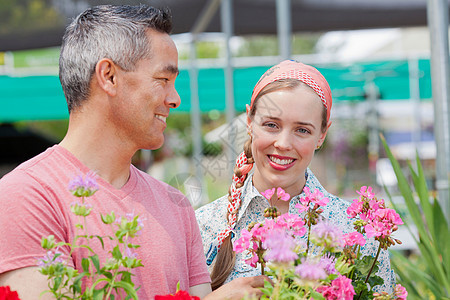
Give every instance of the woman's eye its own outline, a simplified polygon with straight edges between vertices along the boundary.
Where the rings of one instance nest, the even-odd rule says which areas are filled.
[[[263,126],[270,128],[277,128],[277,125],[273,123],[264,123]]]
[[[300,128],[296,130],[300,133],[310,133],[310,131],[304,128]]]

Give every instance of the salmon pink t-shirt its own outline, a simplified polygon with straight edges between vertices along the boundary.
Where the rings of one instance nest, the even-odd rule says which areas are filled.
[[[144,224],[139,236],[131,241],[142,246],[134,251],[145,266],[133,269],[135,286],[142,286],[138,291],[139,299],[152,299],[156,295],[175,293],[178,281],[183,291],[195,285],[211,282],[206,266],[200,234],[193,210],[188,200],[179,191],[130,165],[130,179],[121,189],[116,189],[97,175],[99,190],[91,197],[86,201],[94,207],[87,221],[86,227],[89,235],[114,235],[109,226],[102,223],[100,216],[114,212],[117,216],[138,215]],[[19,166],[0,180],[0,273],[25,267],[36,266],[38,258],[44,256],[46,251],[41,247],[41,237],[54,235],[57,241],[72,242],[75,235],[84,233],[74,226],[81,221],[70,210],[70,204],[79,199],[73,196],[68,189],[69,181],[78,175],[85,175],[91,171],[67,150],[59,145],[55,145],[44,152]],[[102,263],[111,256],[108,253],[115,245],[105,238],[105,250],[99,241],[91,240],[90,245],[99,256]],[[68,263],[81,270],[81,259],[91,254],[77,250],[68,259]],[[68,247],[60,249],[66,258],[70,255]]]

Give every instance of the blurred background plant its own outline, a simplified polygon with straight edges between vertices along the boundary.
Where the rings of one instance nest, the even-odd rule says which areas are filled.
[[[410,218],[405,219],[405,224],[418,246],[418,252],[408,256],[396,251],[392,251],[392,265],[399,277],[399,281],[408,291],[408,299],[449,299],[450,285],[450,250],[448,221],[444,215],[438,200],[429,191],[421,162],[417,154],[416,159],[416,164],[415,168],[408,162],[408,169],[412,182],[411,186],[400,165],[391,152],[384,138],[382,138],[383,145],[388,157],[391,162],[398,181],[398,187],[406,205]],[[389,192],[386,188],[386,193],[390,196]],[[395,207],[395,201],[391,201]],[[414,190],[410,188],[414,185]]]

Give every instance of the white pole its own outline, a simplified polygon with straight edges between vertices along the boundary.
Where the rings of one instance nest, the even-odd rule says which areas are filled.
[[[421,111],[420,90],[420,86],[419,81],[420,77],[419,64],[419,59],[408,59],[409,78],[410,94],[410,99],[413,105],[413,115],[416,122],[415,122],[411,132],[412,132],[412,142],[417,151],[421,150],[419,148],[421,141]]]
[[[450,77],[449,72],[448,17],[448,4],[447,0],[428,0],[427,6],[428,24],[431,42],[431,56],[430,60],[431,66],[432,91],[434,107],[434,129],[436,145],[436,188],[438,192],[439,200],[445,216],[450,221],[449,215],[450,211],[449,186],[450,172],[450,126],[449,122],[450,116],[449,108],[450,104],[449,79]]]
[[[190,112],[191,120],[191,129],[193,144],[193,156],[195,167],[195,175],[199,182],[204,186],[203,178],[202,161],[202,144],[201,123],[200,108],[199,104],[198,81],[198,71],[196,63],[196,35],[192,34],[191,38],[190,47],[190,67],[189,72],[190,84],[191,108]],[[202,202],[205,195],[202,194]],[[203,188],[202,191],[206,191]]]
[[[230,40],[233,34],[233,17],[232,0],[222,0],[221,5],[221,25],[225,38],[225,54],[226,62],[224,71],[225,73],[225,81],[226,113],[226,120],[228,125],[227,132],[228,139],[227,144],[231,146],[226,149],[225,148],[227,160],[229,165],[232,166],[237,156],[236,146],[237,133],[237,129],[233,122],[235,115],[234,89],[233,78],[233,68],[231,62],[232,55],[230,45]],[[234,169],[230,168],[230,178]]]
[[[279,46],[279,55],[282,60],[291,59],[291,36],[292,32],[291,15],[290,11],[291,7],[291,0],[276,0],[277,26],[277,30]]]

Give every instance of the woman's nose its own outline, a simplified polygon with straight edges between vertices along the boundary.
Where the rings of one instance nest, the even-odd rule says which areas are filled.
[[[292,138],[287,130],[282,130],[277,136],[275,141],[274,144],[275,147],[280,149],[281,150],[289,150],[292,148],[291,143],[291,138]]]

